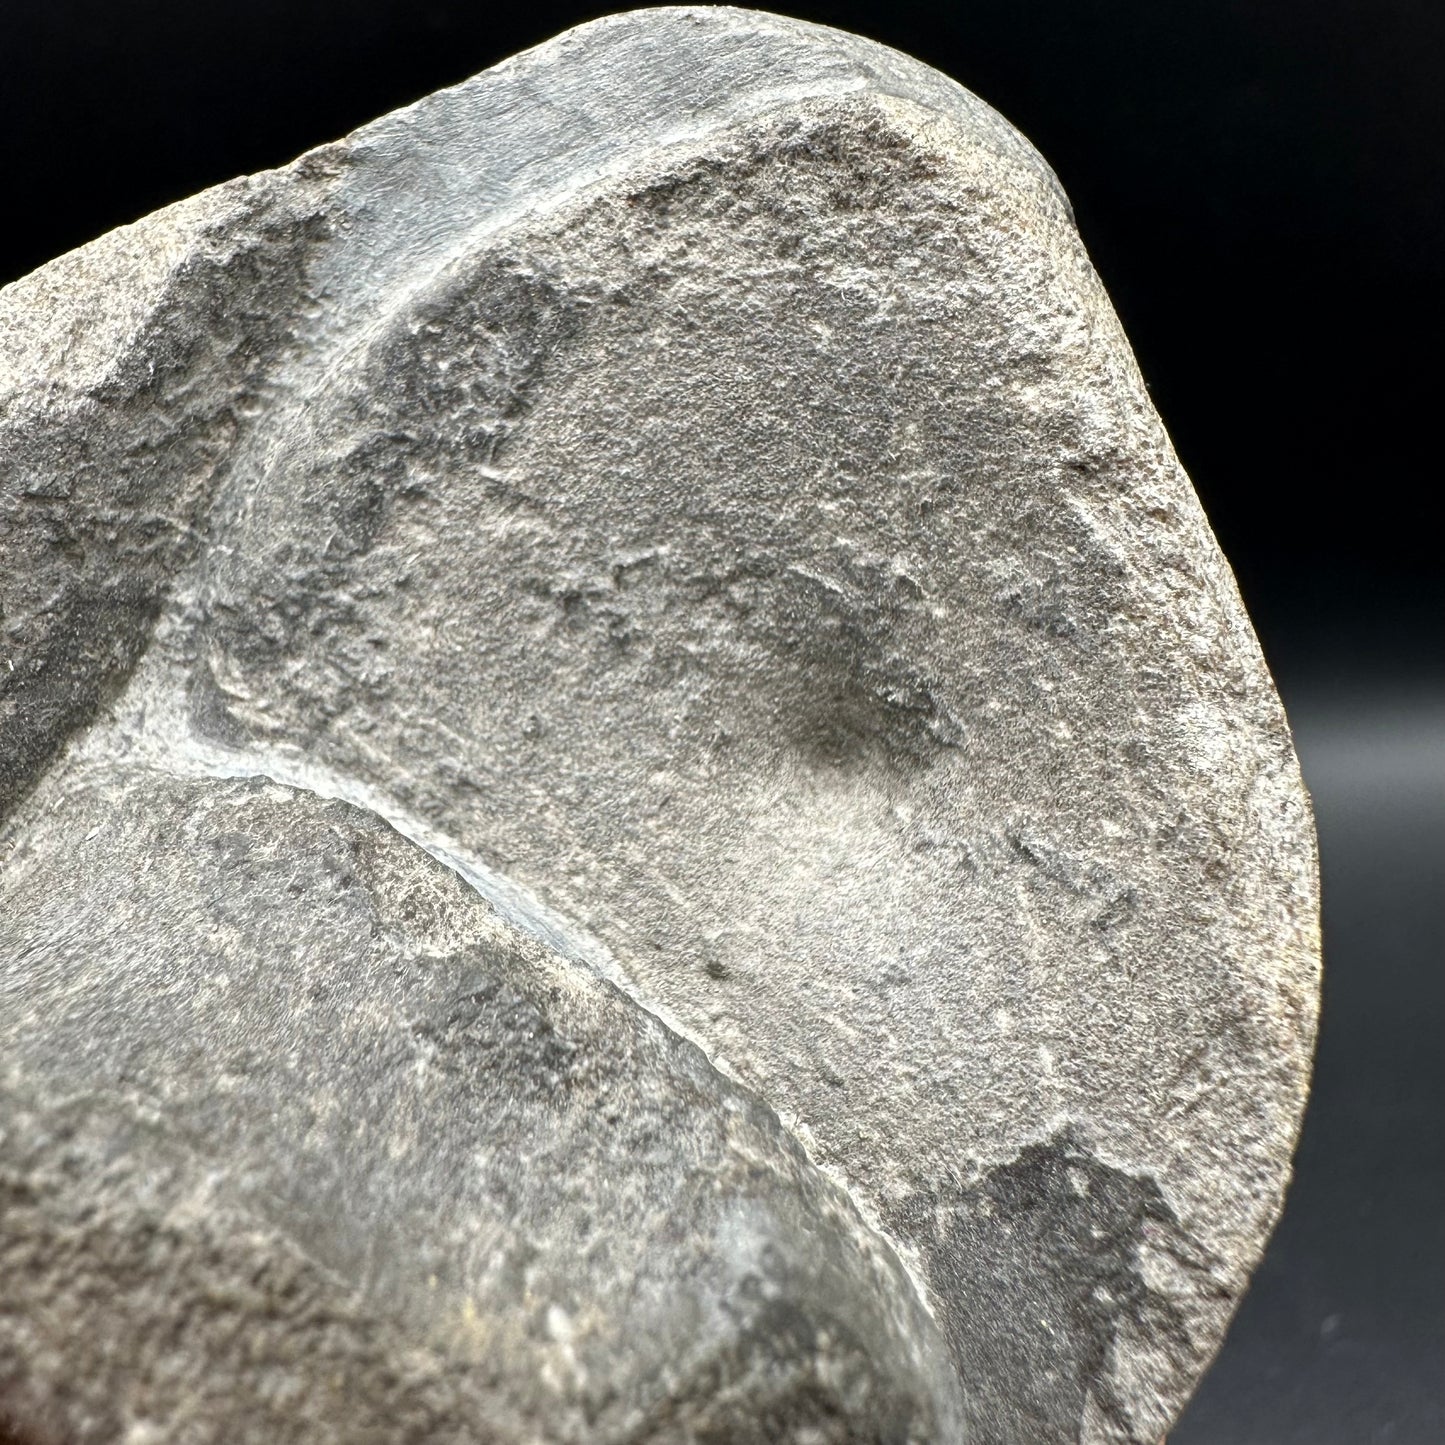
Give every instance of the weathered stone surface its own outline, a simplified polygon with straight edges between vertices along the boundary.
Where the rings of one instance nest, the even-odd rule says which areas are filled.
[[[334,1430],[509,1439],[1157,1440],[1213,1351],[1278,1210],[1307,1077],[1318,980],[1312,828],[1282,714],[1233,586],[1046,165],[997,115],[937,73],[864,41],[750,11],[642,11],[585,27],[276,172],[221,188],[113,234],[0,293],[4,787],[4,1175],[18,1205],[0,1223],[29,1291],[0,1321],[0,1385],[21,1430],[107,1440],[156,1419],[163,1438],[234,1439],[265,1398],[264,1438],[317,1438],[323,1375],[353,1403]],[[261,1267],[296,1280],[294,1311],[225,1284]],[[119,1356],[102,1343],[126,1314],[151,1322]],[[328,858],[356,856],[357,883],[332,897]]]
[[[454,873],[364,811],[271,784],[114,769],[69,775],[0,881],[0,906],[13,921],[5,967],[4,1144],[0,1389],[21,1420],[55,1425],[59,1439],[122,1440],[140,1424],[165,1441],[194,1435],[200,1413],[216,1439],[786,1439],[846,1416],[863,1438],[949,1440],[960,1430],[958,1391],[942,1339],[898,1260],[781,1128],[774,1114],[614,988],[504,922]]]

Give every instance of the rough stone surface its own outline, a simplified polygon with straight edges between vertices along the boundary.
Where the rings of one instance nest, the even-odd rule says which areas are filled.
[[[270,783],[115,768],[69,775],[37,828],[10,858],[2,887],[14,962],[3,979],[8,1040],[0,1080],[5,1117],[2,1359],[25,1362],[0,1384],[21,1419],[55,1424],[59,1439],[127,1440],[139,1421],[165,1441],[186,1438],[201,1410],[216,1439],[690,1439],[773,1441],[847,1418],[863,1438],[949,1440],[960,1430],[958,1390],[943,1341],[897,1258],[761,1104],[614,988],[503,921],[459,877],[365,811]]]
[[[221,187],[108,236],[0,292],[0,1188],[0,1404],[21,1440],[1157,1441],[1212,1354],[1278,1211],[1307,1080],[1319,966],[1312,824],[1281,711],[1235,590],[1047,166],[1000,117],[933,70],[860,39],[751,11],[641,11],[586,26],[274,172]]]

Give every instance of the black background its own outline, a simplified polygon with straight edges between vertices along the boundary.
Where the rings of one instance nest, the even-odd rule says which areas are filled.
[[[922,57],[971,87],[1029,135],[1059,173],[1166,422],[1237,574],[1293,721],[1321,835],[1327,979],[1316,1083],[1287,1214],[1221,1356],[1172,1439],[1175,1445],[1436,1445],[1445,1439],[1445,676],[1437,521],[1445,218],[1445,5],[1426,0],[1048,0],[900,3],[789,4],[786,12],[855,30]],[[268,167],[613,6],[410,0],[0,0],[0,284],[122,222],[237,174]]]

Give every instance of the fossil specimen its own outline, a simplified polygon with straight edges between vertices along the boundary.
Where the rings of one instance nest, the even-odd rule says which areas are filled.
[[[1213,1352],[1279,1208],[1307,1079],[1317,991],[1313,830],[1282,713],[1235,590],[1047,166],[1006,122],[939,73],[864,40],[752,11],[639,11],[590,24],[275,171],[224,185],[97,240],[0,292],[0,811],[0,1415],[21,1441],[1157,1441]]]

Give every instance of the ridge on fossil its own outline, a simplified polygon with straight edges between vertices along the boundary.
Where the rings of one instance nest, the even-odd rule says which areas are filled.
[[[391,1409],[441,1438],[1157,1440],[1210,1358],[1279,1208],[1307,1079],[1319,968],[1311,819],[1281,711],[1236,592],[1047,166],[997,114],[935,71],[851,35],[723,7],[634,12],[593,23],[274,171],[225,185],[98,240],[0,292],[0,594],[9,658],[0,673],[0,978],[6,1175],[24,1208],[0,1233],[39,1291],[0,1327],[0,1400],[25,1433],[107,1440],[134,1426],[207,1438],[370,1438]],[[145,1325],[84,1390],[86,1333],[63,1360],[47,1345],[90,1289]],[[190,1349],[164,1321],[214,1295],[242,1327]],[[290,1405],[331,1367],[357,1405],[336,1423]]]

